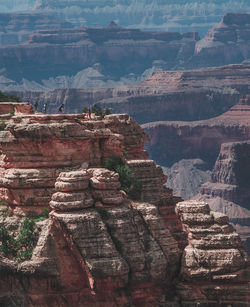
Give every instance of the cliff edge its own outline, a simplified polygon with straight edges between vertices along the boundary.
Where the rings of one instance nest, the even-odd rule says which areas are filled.
[[[248,306],[247,277],[247,258],[239,237],[232,227],[228,225],[226,216],[211,212],[209,206],[202,202],[182,202],[163,186],[166,180],[161,168],[147,158],[144,143],[148,138],[140,126],[126,114],[110,115],[100,118],[86,119],[83,114],[32,114],[28,105],[23,104],[24,114],[19,104],[9,103],[2,107],[0,141],[1,156],[0,185],[1,211],[0,254],[0,302],[2,306],[174,306],[195,306],[197,302],[211,306],[218,306],[218,302],[235,306]],[[131,196],[123,187],[123,174],[103,167],[113,159],[118,159],[141,188],[139,197]],[[20,114],[14,112],[19,108]],[[7,111],[11,105],[12,111]]]

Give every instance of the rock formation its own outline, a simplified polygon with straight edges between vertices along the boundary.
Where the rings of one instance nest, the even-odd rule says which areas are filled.
[[[249,14],[244,13],[235,14],[231,13],[224,16],[222,22],[209,32],[208,36],[200,41],[198,32],[189,32],[182,34],[178,32],[143,31],[137,29],[125,28],[119,26],[113,22],[108,26],[101,28],[72,27],[66,28],[67,22],[63,23],[58,17],[46,28],[43,23],[44,18],[38,19],[35,28],[42,29],[30,35],[27,41],[18,45],[0,47],[0,88],[6,91],[17,90],[46,91],[61,88],[115,87],[123,85],[130,85],[139,82],[155,72],[170,69],[176,69],[181,70],[212,66],[220,66],[228,64],[238,64],[248,60],[249,56]],[[15,15],[9,22],[14,29],[13,35],[21,37],[18,33],[26,29],[35,17],[31,15]],[[20,18],[21,31],[16,32],[16,24]],[[51,29],[59,25],[60,29]],[[24,18],[27,22],[21,25]]]
[[[55,14],[41,13],[36,13],[0,13],[0,46],[10,45],[14,45],[22,43],[27,40],[28,36],[32,33],[38,30],[47,29],[66,28],[73,27],[70,23],[59,19]]]
[[[143,125],[142,126],[150,137],[150,142],[147,149],[151,157],[162,165],[170,165],[182,159],[190,159],[199,158],[209,163],[211,168],[215,162],[219,153],[221,144],[227,142],[241,141],[250,139],[250,107],[249,96],[245,95],[240,101],[228,111],[217,117],[202,121],[184,122],[169,121],[148,123]]]
[[[47,11],[59,13],[75,24],[84,23],[89,26],[103,26],[110,22],[114,17],[125,27],[134,27],[142,29],[148,29],[165,30],[167,26],[169,31],[180,31],[180,28],[183,32],[196,30],[203,36],[207,33],[208,29],[220,20],[226,12],[249,12],[249,4],[247,0],[240,0],[239,2],[222,0],[218,2],[217,1],[209,2],[202,0],[177,0],[173,2],[158,1],[152,2],[148,0],[141,0],[140,2],[127,0],[123,0],[118,3],[114,0],[107,0],[104,2],[100,0],[93,1],[85,0],[62,0],[59,2],[56,0],[19,0],[18,2],[14,1],[4,2],[0,2],[0,11],[15,11],[36,10],[39,12]]]
[[[226,217],[210,214],[208,205],[181,204],[177,205],[177,212],[181,219],[175,213],[175,204],[180,200],[163,186],[166,179],[160,167],[150,160],[145,159],[145,152],[142,145],[148,138],[139,125],[126,114],[105,116],[102,120],[95,118],[91,120],[85,119],[83,114],[4,114],[5,125],[0,133],[1,159],[0,225],[7,235],[12,234],[14,243],[23,238],[23,225],[28,222],[27,217],[38,217],[33,222],[35,237],[32,242],[34,247],[21,261],[8,251],[8,255],[4,254],[4,241],[7,237],[1,237],[0,254],[0,306],[59,306],[129,306],[194,306],[196,298],[208,304],[218,299],[223,303],[235,304],[239,301],[247,307],[247,283],[237,271],[246,272],[247,262],[238,236],[226,223]],[[130,199],[124,191],[119,190],[120,185],[118,173],[102,168],[104,160],[113,156],[120,156],[130,168],[142,186],[141,198],[137,201]],[[195,263],[192,252],[187,257],[187,251],[191,249],[190,245],[182,252],[187,243],[185,234],[182,229],[181,221],[185,224],[192,225],[192,232],[199,231],[195,242],[190,240],[193,249],[202,249],[204,244],[212,249],[199,254],[203,259]],[[190,273],[195,280],[202,280],[204,292],[202,297],[198,296],[195,286],[188,286],[185,272],[189,272],[189,260],[194,263]],[[234,294],[217,291],[219,277],[222,284],[227,280],[227,289],[234,289]],[[207,242],[206,233],[211,230],[215,233],[224,232],[214,240],[214,245]],[[47,219],[40,219],[41,210],[50,206],[52,210]],[[220,258],[226,255],[232,257],[227,260],[215,257],[214,247],[218,249]],[[204,267],[204,261],[211,262],[211,275]],[[224,245],[228,239],[232,245],[230,250]],[[199,270],[206,273],[203,277],[198,274]],[[124,159],[124,148],[128,153]],[[211,280],[206,277],[217,276]],[[233,281],[238,278],[238,285]],[[234,300],[237,293],[238,301]]]
[[[189,65],[194,66],[204,67],[205,62],[207,66],[213,66],[237,63],[241,62],[248,59],[250,55],[250,14],[242,13],[235,14],[233,13],[227,13],[223,18],[221,22],[210,30],[206,36],[196,44],[194,57],[191,60]]]
[[[228,215],[230,222],[234,224],[242,238],[245,242],[250,236],[250,217],[249,194],[249,165],[250,141],[242,141],[244,142],[222,143],[220,153],[213,169],[211,181],[206,182],[201,186],[200,191],[196,198],[207,202],[213,210],[222,212]]]
[[[49,30],[41,30],[31,35],[25,43],[14,46],[6,46],[0,48],[0,67],[5,70],[4,77],[21,83],[24,78],[30,82],[35,81],[39,83],[50,78],[55,78],[59,76],[71,76],[76,74],[80,71],[98,64],[105,76],[109,76],[113,80],[119,80],[120,78],[130,74],[142,74],[146,69],[151,68],[154,60],[163,60],[166,68],[172,68],[182,59],[188,58],[193,54],[198,35],[182,34],[175,32],[142,31],[135,29],[129,29],[123,28],[118,27],[90,28],[84,28],[86,27]],[[15,66],[15,73],[12,67]]]
[[[216,306],[220,306],[226,303],[234,306],[238,306],[248,304],[242,301],[239,295],[239,290],[243,295],[247,295],[248,289],[244,286],[249,277],[246,270],[247,260],[247,253],[242,249],[239,236],[235,231],[232,226],[227,223],[228,219],[226,215],[216,212],[210,211],[209,205],[204,202],[190,201],[185,201],[177,204],[176,211],[182,222],[188,234],[188,245],[185,249],[183,254],[180,274],[182,281],[177,287],[177,291],[182,299],[182,303],[186,306],[194,306],[192,303],[194,299],[198,305]]]
[[[187,121],[204,119],[220,115],[238,102],[241,96],[249,93],[250,89],[249,83],[250,65],[229,65],[224,67],[185,71],[172,71],[156,72],[150,77],[140,83],[128,86],[114,88],[74,89],[60,89],[44,93],[39,91],[21,92],[14,92],[25,101],[39,101],[41,111],[44,102],[48,102],[48,110],[53,113],[57,112],[58,108],[62,101],[65,103],[65,112],[81,112],[84,107],[93,105],[96,103],[102,106],[111,108],[113,113],[127,113],[134,118],[140,123],[144,123],[156,121],[177,120],[187,120]]]

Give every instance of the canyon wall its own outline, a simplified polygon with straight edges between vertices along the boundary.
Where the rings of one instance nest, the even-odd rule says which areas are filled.
[[[213,66],[229,64],[238,63],[245,60],[249,58],[250,54],[250,41],[249,37],[250,29],[250,14],[243,14],[245,13],[237,14],[230,13],[225,15],[220,23],[212,28],[204,38],[196,44],[195,52],[194,56],[191,60],[191,65],[203,67],[205,62],[207,66]]]
[[[249,114],[250,109],[249,102],[249,95],[247,99],[242,99],[239,104],[233,106],[230,110],[218,117],[202,121],[184,122],[162,122],[148,123],[141,126],[143,127],[150,137],[150,141],[147,147],[149,154],[160,163],[163,165],[170,165],[177,161],[184,159],[200,158],[209,163],[211,167],[215,162],[219,153],[221,144],[225,142],[230,142],[250,139]]]
[[[141,74],[147,69],[152,67],[153,60],[163,60],[166,68],[174,67],[182,57],[187,58],[193,54],[198,35],[192,33],[183,35],[177,32],[153,32],[122,28],[113,23],[108,26],[103,28],[83,28],[85,27],[70,29],[46,30],[38,31],[30,37],[26,43],[14,46],[6,46],[0,48],[0,67],[7,71],[2,75],[9,79],[19,82],[23,79],[31,81],[41,82],[52,77],[63,76],[71,76],[86,68],[91,67],[97,63],[101,64],[104,75],[109,76],[115,80],[132,73],[137,74]]]
[[[140,123],[167,120],[196,120],[208,118],[220,115],[238,102],[240,96],[249,93],[250,89],[249,87],[250,65],[228,65],[228,66],[217,68],[208,68],[200,70],[184,71],[171,71],[157,72],[142,82],[134,85],[114,88],[76,89],[59,89],[47,92],[25,91],[27,92],[12,92],[19,96],[24,100],[34,102],[39,101],[39,110],[42,110],[43,104],[48,102],[48,108],[49,112],[56,113],[61,103],[64,102],[66,112],[81,112],[85,106],[92,106],[96,103],[104,108],[109,107],[113,113],[128,113]]]
[[[60,20],[60,18],[53,14],[43,13],[36,13],[31,13],[0,13],[0,46],[10,45],[14,45],[19,44],[25,42],[30,34],[38,30],[45,29],[68,28],[73,26],[67,21]]]
[[[208,205],[202,202],[183,203],[164,187],[166,179],[160,167],[147,158],[143,146],[148,137],[134,120],[125,114],[107,116],[101,120],[97,117],[90,120],[85,118],[83,114],[46,114],[26,112],[28,105],[25,109],[25,113],[12,115],[8,112],[9,107],[6,103],[1,110],[1,117],[4,122],[0,133],[1,155],[1,208],[0,225],[15,237],[27,219],[33,217],[36,237],[30,256],[24,261],[0,250],[0,302],[2,306],[33,306],[37,305],[50,306],[80,306],[84,305],[93,306],[156,306],[169,305],[177,307],[184,306],[195,306],[197,302],[215,307],[218,301],[236,306],[239,302],[246,307],[248,303],[247,280],[247,258],[237,234],[227,223],[227,218],[210,211]],[[123,191],[119,189],[120,185],[118,173],[102,168],[103,162],[114,155],[120,156],[142,185],[140,200],[133,200]],[[42,210],[51,207],[49,218],[39,219]],[[13,109],[17,109],[17,103],[9,103]],[[186,228],[187,238],[182,228],[182,222]],[[208,241],[212,233],[214,237],[213,242]],[[124,148],[127,153],[124,159]],[[225,242],[230,241],[230,246]]]
[[[63,28],[68,22],[63,23],[58,16],[46,31],[45,22],[37,20],[37,26],[44,29],[31,34],[26,42],[15,46],[4,46],[0,47],[1,90],[21,90],[46,91],[57,88],[116,87],[122,85],[129,85],[143,80],[154,72],[171,69],[180,70],[240,63],[248,63],[249,53],[249,14],[231,13],[225,15],[221,23],[214,27],[204,39],[200,40],[198,32],[194,31],[185,33],[174,32],[146,31],[130,28],[119,27],[113,20],[108,26],[88,28],[83,26],[76,28]],[[49,30],[54,27],[61,24],[61,29]],[[14,19],[14,28],[16,32]]]

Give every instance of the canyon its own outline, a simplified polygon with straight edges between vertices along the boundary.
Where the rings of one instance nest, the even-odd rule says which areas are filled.
[[[69,88],[111,88],[140,82],[156,71],[175,70],[186,70],[190,69],[231,64],[248,63],[250,46],[249,41],[249,26],[250,14],[244,13],[228,13],[223,18],[221,22],[212,28],[204,38],[200,39],[198,31],[193,31],[184,33],[163,31],[148,31],[122,27],[113,20],[108,26],[102,27],[74,27],[68,20],[64,22],[59,14],[46,30],[46,23],[43,24],[43,17],[50,19],[51,15],[40,16],[41,20],[37,20],[36,32],[31,33],[26,41],[17,45],[0,46],[0,90],[9,91],[15,90],[22,91],[42,91],[46,92],[54,89]],[[29,28],[28,17],[27,23],[21,24],[20,28]],[[10,29],[15,26],[15,17],[10,23]],[[57,25],[62,28],[54,29]],[[38,29],[43,26],[43,30]]]
[[[249,160],[249,146],[250,132],[249,128],[250,108],[250,96],[245,94],[238,104],[234,105],[230,110],[217,117],[202,121],[184,122],[161,122],[149,123],[141,125],[150,137],[150,141],[146,147],[151,157],[161,164],[169,166],[165,172],[171,179],[168,186],[173,189],[175,194],[184,197],[185,199],[194,198],[205,201],[210,205],[213,210],[219,211],[227,214],[234,225],[244,240],[248,245],[250,230],[250,216],[249,197],[248,193],[249,189],[248,170]]]
[[[47,103],[49,112],[56,113],[61,103],[65,103],[65,112],[81,112],[85,106],[89,107],[97,104],[104,108],[109,107],[113,113],[129,113],[138,123],[144,123],[156,121],[177,120],[195,120],[208,118],[217,116],[228,110],[239,101],[241,95],[248,94],[250,90],[249,85],[250,65],[228,65],[223,67],[213,68],[208,68],[186,71],[173,71],[155,72],[149,78],[138,84],[113,88],[75,89],[59,89],[47,92],[31,91],[22,92],[18,91],[11,91],[25,101],[35,102],[39,102],[39,110],[42,110],[43,103]]]
[[[69,28],[73,26],[70,23],[60,19],[59,17],[53,14],[23,13],[0,13],[0,46],[11,45],[16,45],[25,42],[32,33],[38,30],[46,29]]]
[[[247,0],[230,1],[222,0],[220,1],[212,0],[208,2],[204,0],[185,0],[167,1],[157,0],[153,1],[147,0],[142,0],[139,2],[135,0],[123,0],[118,2],[114,0],[99,1],[75,0],[58,1],[46,0],[21,0],[17,1],[13,0],[6,1],[0,0],[0,10],[3,12],[34,12],[42,14],[48,12],[61,15],[76,26],[82,25],[90,27],[104,26],[110,22],[110,20],[114,20],[124,27],[132,27],[141,29],[184,32],[194,31],[198,31],[203,37],[210,28],[221,19],[224,14],[228,12],[249,12],[249,4]]]
[[[102,120],[97,115],[91,120],[87,119],[84,114],[52,114],[32,113],[31,105],[26,103],[3,103],[0,110],[2,122],[0,137],[1,160],[0,183],[1,213],[0,219],[1,227],[16,237],[26,222],[33,218],[36,236],[29,257],[21,261],[12,256],[6,256],[1,248],[0,257],[0,302],[2,306],[9,306],[14,304],[18,306],[67,306],[71,305],[106,306],[196,306],[197,302],[202,305],[218,306],[218,302],[235,306],[247,306],[249,302],[248,284],[249,270],[247,257],[239,236],[228,222],[227,216],[210,210],[208,204],[203,201],[183,201],[164,186],[166,179],[161,168],[148,158],[143,145],[149,138],[141,127],[127,114],[106,115]],[[115,172],[104,168],[102,163],[114,156],[120,157],[131,170],[141,185],[141,194],[138,200],[131,199],[126,192],[120,189],[119,175]],[[50,208],[50,213],[45,219],[38,218],[43,210]]]

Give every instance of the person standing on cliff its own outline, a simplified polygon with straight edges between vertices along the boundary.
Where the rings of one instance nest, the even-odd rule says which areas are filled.
[[[63,113],[64,108],[64,104],[63,102],[59,108],[59,113]]]
[[[89,107],[88,112],[88,117],[91,121],[92,118],[91,117],[91,109]]]
[[[38,102],[36,101],[34,104],[34,112],[37,113],[38,106]]]
[[[44,103],[43,108],[43,113],[46,114],[47,112],[47,103]]]

